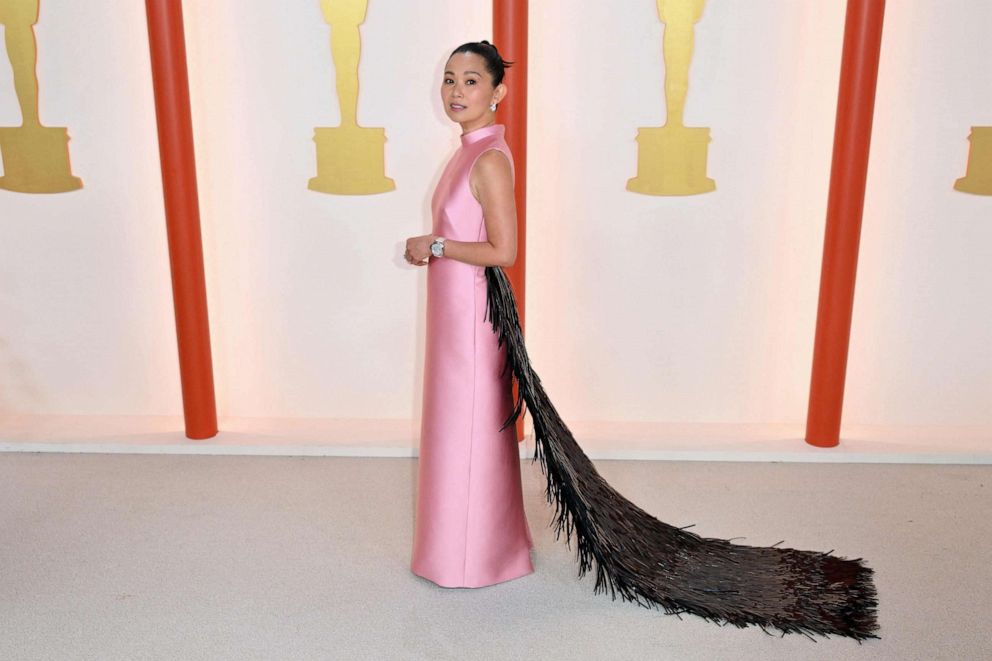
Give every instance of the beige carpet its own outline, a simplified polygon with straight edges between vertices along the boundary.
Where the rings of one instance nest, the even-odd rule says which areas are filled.
[[[0,453],[0,659],[569,659],[990,659],[987,614],[992,602],[990,466],[760,463],[596,462],[604,476],[625,495],[670,524],[688,525],[703,536],[746,536],[749,543],[770,544],[785,538],[787,545],[865,557],[877,573],[882,639],[860,645],[850,640],[768,636],[757,629],[722,628],[691,617],[682,619],[592,594],[592,576],[577,580],[572,552],[553,538],[538,465],[524,461],[526,505],[535,539],[535,574],[483,590],[442,589],[408,572],[416,459],[376,458],[192,456]]]

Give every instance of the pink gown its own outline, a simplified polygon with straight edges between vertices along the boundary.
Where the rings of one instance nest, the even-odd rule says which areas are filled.
[[[411,570],[443,587],[482,587],[533,573],[530,551],[533,545],[523,506],[519,452],[513,427],[498,431],[512,408],[510,374],[502,375],[506,350],[498,348],[491,324],[485,319],[487,286],[484,268],[445,258],[432,259],[428,267],[428,287],[424,389],[413,550]],[[501,125],[491,125],[461,136],[461,147],[451,158],[432,197],[433,234],[465,242],[486,241],[487,235],[481,206],[469,189],[469,175],[478,157],[488,150],[499,150],[512,160]]]

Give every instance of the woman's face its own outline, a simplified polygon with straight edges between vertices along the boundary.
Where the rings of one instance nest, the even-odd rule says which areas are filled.
[[[474,53],[456,53],[447,61],[440,91],[445,112],[450,119],[461,124],[467,130],[490,124],[494,119],[494,111],[490,110],[490,104],[499,102],[505,94],[505,88],[502,84],[494,88],[491,74],[486,70],[484,58]]]

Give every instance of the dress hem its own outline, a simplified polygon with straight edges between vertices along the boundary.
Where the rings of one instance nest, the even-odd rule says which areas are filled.
[[[448,589],[455,589],[459,588],[474,589],[487,587],[515,580],[530,575],[534,573],[534,569],[531,563],[527,563],[530,565],[526,572],[510,572],[493,580],[477,583],[468,584],[463,581],[456,582],[452,582],[442,579],[434,579],[422,573],[411,567],[411,572],[417,576],[431,582],[440,587]],[[529,558],[529,549],[528,551],[528,560]]]

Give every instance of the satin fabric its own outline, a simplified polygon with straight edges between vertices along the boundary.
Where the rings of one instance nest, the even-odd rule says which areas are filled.
[[[444,587],[482,587],[533,573],[530,551],[533,545],[523,506],[519,453],[513,426],[498,431],[512,408],[510,374],[501,374],[506,359],[489,322],[485,320],[487,287],[484,268],[444,258],[432,258],[429,264],[423,406],[418,471],[414,538],[411,571]],[[469,176],[477,158],[488,150],[499,150],[512,160],[501,125],[492,125],[461,135],[461,146],[447,165],[432,198],[433,234],[468,243],[488,239],[482,209],[469,188]]]

